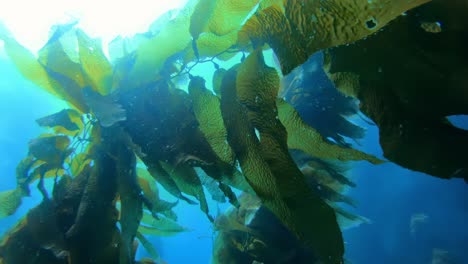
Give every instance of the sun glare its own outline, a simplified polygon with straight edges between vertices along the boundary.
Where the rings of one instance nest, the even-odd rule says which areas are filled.
[[[136,33],[147,31],[150,24],[159,16],[169,10],[183,6],[188,0],[155,0],[151,1],[143,0],[136,0],[126,1],[116,0],[112,1],[106,0],[83,0],[79,1],[61,0],[43,0],[39,1],[29,0],[13,0],[4,5],[0,8],[0,19],[20,43],[32,51],[37,52],[46,42],[48,38],[50,28],[55,24],[64,23],[79,19],[78,27],[82,28],[88,34],[93,37],[98,37],[102,39],[104,46],[119,35],[126,36],[130,36]]]

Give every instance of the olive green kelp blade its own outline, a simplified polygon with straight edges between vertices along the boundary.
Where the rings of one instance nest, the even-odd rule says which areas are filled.
[[[168,218],[164,217],[160,217],[157,219],[153,217],[150,213],[145,211],[142,218],[141,223],[138,229],[139,232],[145,235],[166,236],[172,236],[182,232],[190,231],[188,228],[181,226],[176,222]]]
[[[222,83],[221,106],[223,117],[228,133],[227,138],[239,161],[243,172],[247,180],[268,209],[272,211],[292,233],[296,235],[303,244],[325,263],[340,263],[343,257],[344,247],[340,229],[333,209],[308,188],[304,176],[297,167],[288,152],[286,130],[277,118],[276,97],[279,86],[279,77],[274,69],[266,66],[261,52],[255,51],[239,67],[229,70]]]
[[[209,214],[209,210],[202,184],[194,168],[187,165],[180,165],[176,167],[164,162],[161,162],[162,167],[169,173],[174,180],[179,189],[184,193],[194,197],[200,202],[200,209],[207,215],[208,219],[212,222],[214,221],[213,217]]]
[[[345,148],[326,141],[320,133],[313,128],[307,125],[302,119],[296,110],[288,103],[282,99],[278,98],[276,103],[278,108],[278,116],[281,122],[285,127],[288,133],[288,147],[291,149],[298,149],[312,156],[323,159],[336,159],[342,161],[366,160],[374,164],[382,163],[382,161],[372,156],[351,148]]]

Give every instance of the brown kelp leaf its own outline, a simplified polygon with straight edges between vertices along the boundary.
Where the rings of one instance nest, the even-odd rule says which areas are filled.
[[[56,214],[54,205],[50,200],[46,200],[37,206],[29,210],[28,214],[6,235],[0,245],[0,256],[4,259],[4,263],[28,263],[33,259],[34,263],[43,264],[59,264],[66,263],[67,252],[65,250],[65,245],[62,233],[57,224]]]
[[[29,185],[31,181],[30,175],[29,175],[31,168],[33,168],[36,161],[34,157],[30,155],[28,155],[28,156],[20,161],[16,168],[16,178],[17,188],[19,188],[23,189],[26,195],[29,195]]]
[[[127,119],[126,111],[120,104],[116,102],[115,98],[111,95],[103,96],[99,93],[88,87],[87,87],[82,90],[85,102],[89,107],[98,120],[102,127],[110,127],[115,124],[119,122],[124,121]]]
[[[338,47],[326,51],[329,75],[346,74],[357,76],[358,82],[350,84],[343,79],[337,81],[333,78],[338,89],[342,90],[343,86],[354,87],[353,94],[359,99],[361,111],[373,120],[379,128],[379,140],[383,150],[384,157],[408,169],[419,171],[438,177],[445,178],[459,177],[468,180],[468,169],[466,159],[466,150],[468,146],[468,132],[457,128],[447,122],[446,116],[468,113],[468,85],[466,78],[468,71],[466,60],[468,54],[465,47],[468,43],[465,37],[468,32],[468,25],[465,18],[468,9],[464,1],[434,1],[412,11],[389,24],[382,32],[349,46]],[[419,26],[421,21],[434,21],[435,17],[444,27],[444,31],[438,34],[427,32]],[[382,52],[382,47],[394,46],[399,48]]]
[[[357,150],[340,146],[327,141],[319,132],[305,123],[295,109],[288,103],[282,99],[278,98],[277,100],[278,114],[279,119],[286,129],[288,133],[288,147],[291,149],[298,149],[314,157],[322,159],[336,159],[342,161],[347,161],[366,160],[374,164],[379,164],[383,162],[375,157]]]
[[[207,216],[210,221],[214,220],[212,216],[209,213],[209,209],[201,182],[194,168],[184,164],[175,167],[165,162],[161,162],[162,167],[171,175],[171,177],[175,182],[180,190],[184,193],[194,197],[200,202],[200,208]]]
[[[66,109],[54,114],[35,120],[40,126],[53,128],[56,134],[60,134],[73,135],[81,129],[83,128],[83,124],[80,113],[73,109]]]
[[[266,43],[273,49],[280,60],[283,74],[287,74],[296,67],[306,61],[310,55],[322,49],[352,43],[376,32],[404,12],[408,10],[428,2],[431,0],[376,0],[372,1],[362,0],[353,1],[343,0],[320,1],[316,0],[311,1],[299,0],[284,0],[284,7],[274,4],[257,12],[256,16],[252,17],[245,25],[240,37],[241,41],[245,41],[247,36],[256,44]]]
[[[133,249],[133,242],[139,226],[143,211],[143,205],[137,181],[136,168],[136,159],[135,155],[127,145],[123,144],[119,144],[117,148],[117,162],[116,166],[117,172],[118,191],[120,198],[121,207],[120,212],[121,239],[120,250],[120,263],[130,263],[134,260]],[[122,131],[119,135],[115,135],[122,138]]]
[[[33,156],[37,159],[45,162],[52,166],[58,166],[62,164],[65,159],[70,153],[68,147],[70,143],[70,139],[66,136],[53,136],[45,135],[32,140],[29,143],[29,154]]]
[[[148,170],[152,177],[171,194],[175,197],[183,200],[189,203],[190,204],[195,204],[197,203],[183,195],[180,189],[175,181],[171,176],[170,172],[166,171],[163,167],[160,162],[154,162],[156,163],[152,164],[148,167]]]
[[[329,206],[308,188],[304,177],[288,153],[286,130],[277,118],[276,97],[279,85],[279,78],[275,70],[265,65],[261,51],[256,50],[239,67],[229,70],[223,81],[221,101],[221,108],[228,135],[228,140],[238,159],[243,172],[249,183],[268,209],[272,211],[291,232],[297,236],[307,248],[311,250],[325,263],[339,263],[342,259],[344,250],[342,237],[333,209]],[[259,138],[254,130],[258,130]]]
[[[119,156],[115,149],[118,145],[103,128],[102,132],[103,140],[101,144],[95,144],[90,152],[94,159],[94,162],[89,175],[86,179],[85,186],[76,209],[76,214],[70,227],[65,234],[69,248],[70,256],[70,261],[74,263],[85,263],[92,259],[96,259],[96,262],[103,263],[118,263],[119,255],[119,247],[114,246],[119,244],[119,232],[116,225],[118,219],[118,215],[115,206],[115,201],[117,194],[117,174],[118,174],[116,157]],[[89,241],[89,237],[95,238]]]

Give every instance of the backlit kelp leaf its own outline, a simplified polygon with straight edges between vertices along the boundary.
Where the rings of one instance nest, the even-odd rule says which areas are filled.
[[[138,183],[143,192],[143,196],[150,201],[152,205],[151,209],[152,213],[161,213],[172,219],[175,214],[170,210],[179,203],[177,202],[168,202],[160,199],[159,194],[159,190],[156,182],[147,170],[138,166],[137,169]]]
[[[298,237],[301,242],[325,263],[338,263],[342,261],[344,249],[340,230],[336,220],[335,211],[308,188],[304,177],[295,164],[288,152],[286,130],[277,118],[276,97],[279,85],[279,78],[275,69],[266,66],[261,52],[257,51],[250,55],[239,67],[229,70],[223,81],[221,100],[221,109],[228,134],[227,138],[237,157],[243,172],[249,183],[268,209],[272,211],[289,230]],[[256,135],[255,130],[259,130],[260,140]]]
[[[64,169],[58,168],[56,166],[52,166],[47,163],[44,163],[32,170],[29,177],[30,177],[30,181],[32,182],[41,178],[53,178],[58,177],[65,174],[63,173],[65,173]]]
[[[158,252],[154,246],[142,233],[138,232],[136,233],[136,237],[143,247],[150,255],[152,259],[158,263],[159,263],[160,259],[160,256]]]
[[[337,214],[337,219],[341,229],[344,230],[359,226],[362,224],[368,224],[372,221],[365,217],[352,213],[349,212],[337,206],[333,206]]]
[[[200,77],[193,77],[190,82],[189,87],[189,91],[193,104],[193,110],[198,121],[200,130],[202,131],[213,150],[223,162],[233,165],[234,163],[234,154],[227,141],[226,140],[227,133],[223,121],[220,106],[220,100],[211,92],[205,88],[205,80]]]
[[[187,165],[182,164],[175,167],[169,164],[170,163],[161,162],[162,167],[169,173],[176,184],[180,190],[184,193],[194,197],[200,202],[200,208],[207,216],[211,223],[214,219],[209,213],[209,209],[201,182],[194,168]]]
[[[29,142],[29,154],[33,156],[37,159],[45,162],[51,165],[61,165],[65,158],[70,154],[70,150],[67,148],[70,144],[70,139],[66,136],[49,136],[48,135],[34,139]]]
[[[21,189],[17,188],[18,189],[4,191],[0,192],[0,219],[11,215],[14,214],[21,204],[22,198],[25,194]]]
[[[288,103],[282,99],[278,98],[277,100],[278,114],[279,119],[286,129],[288,133],[288,147],[291,149],[297,149],[303,151],[311,156],[323,159],[336,159],[342,161],[366,160],[374,164],[379,164],[383,162],[375,157],[357,150],[336,145],[324,139],[320,133],[305,123],[294,108]]]
[[[384,157],[408,169],[419,171],[438,177],[445,178],[459,177],[468,180],[468,169],[466,159],[466,150],[468,146],[468,132],[454,127],[446,121],[446,116],[461,114],[468,114],[468,86],[466,80],[468,69],[466,61],[468,54],[466,50],[468,29],[466,21],[467,5],[462,1],[434,1],[411,11],[389,24],[384,31],[351,45],[329,49],[326,53],[327,71],[333,76],[346,74],[357,77],[349,80],[332,78],[338,89],[342,91],[347,87],[353,87],[352,94],[359,99],[361,111],[374,121],[379,129],[379,139]],[[444,26],[443,32],[436,34],[426,31],[420,24],[425,21],[436,21]],[[382,47],[396,46],[398,49],[382,52]]]
[[[225,69],[221,68],[217,70],[216,70],[213,75],[213,84],[212,82],[213,92],[218,96],[220,96],[221,92],[221,87],[222,81],[227,71]]]
[[[196,1],[189,1],[187,5],[180,11],[178,16],[172,20],[171,20],[161,29],[159,33],[141,42],[135,53],[135,61],[132,69],[128,73],[128,79],[136,86],[156,80],[160,77],[158,73],[162,70],[165,62],[170,57],[184,51],[191,43],[191,36],[189,31],[190,21],[190,17],[193,12]]]
[[[166,171],[160,163],[161,162],[155,162],[155,163],[148,166],[148,170],[152,177],[160,184],[164,187],[164,189],[174,196],[175,197],[184,200],[190,204],[195,204],[197,203],[183,195],[179,187],[173,178],[171,177],[170,172]]]
[[[190,32],[196,45],[193,45],[194,52],[196,57],[202,57],[213,56],[228,49],[237,43],[237,31],[241,28],[242,24],[254,8],[260,1],[256,0],[239,1],[233,0],[199,0],[191,17],[190,26]]]
[[[0,39],[3,40],[4,45],[3,46],[6,52],[23,76],[53,95],[60,96],[60,95],[55,89],[50,81],[46,72],[42,66],[37,61],[34,54],[17,42],[4,26],[3,23],[0,23]]]
[[[4,41],[4,47],[6,52],[19,71],[24,77],[51,94],[65,100],[82,112],[86,112],[87,108],[77,95],[75,87],[64,86],[60,83],[52,78],[46,68],[38,62],[34,54],[20,44],[13,38],[4,32],[0,24],[0,39]],[[69,92],[70,88],[73,91]]]
[[[29,195],[30,193],[29,189],[29,185],[31,181],[29,175],[30,170],[34,167],[34,164],[36,161],[34,157],[30,155],[28,155],[28,156],[21,160],[17,166],[16,169],[16,178],[17,188],[22,188],[26,195]]]
[[[77,30],[76,33],[79,49],[80,64],[88,84],[92,87],[93,90],[103,95],[109,95],[112,91],[112,67],[103,52],[100,41],[92,39],[81,30]]]
[[[86,153],[80,153],[73,157],[73,158],[70,163],[70,171],[72,176],[74,177],[78,176],[85,167],[90,164],[92,160],[88,154]]]
[[[214,179],[203,173],[198,173],[201,183],[207,190],[210,194],[213,200],[214,200],[221,203],[225,203],[226,201],[224,193],[220,190],[219,183]]]
[[[80,88],[86,86],[86,81],[83,75],[77,52],[78,47],[76,41],[76,36],[75,29],[62,25],[61,28],[60,33],[54,34],[42,48],[38,52],[38,60],[46,69],[49,73],[52,72],[65,76],[77,84]]]
[[[354,1],[342,0],[322,1],[286,0],[284,4],[284,8],[278,5],[272,5],[265,9],[261,10],[245,24],[241,39],[245,41],[245,33],[255,43],[259,44],[266,43],[273,48],[281,63],[283,74],[287,74],[293,69],[307,60],[310,55],[322,49],[354,42],[376,32],[404,12],[425,3],[431,0],[378,0],[374,1],[360,0]]]
[[[154,218],[151,214],[145,211],[142,218],[141,223],[137,231],[144,235],[167,236],[172,236],[182,232],[186,232],[191,230],[181,226],[176,222],[168,218],[163,217],[159,217],[158,219]]]
[[[83,123],[81,118],[81,114],[75,110],[71,109],[65,109],[57,113],[35,120],[40,126],[53,128],[57,134],[63,133],[61,134],[74,135],[78,131],[83,128]]]
[[[81,89],[86,86],[87,82],[84,77],[81,66],[78,59],[76,40],[75,30],[71,28],[67,28],[68,30],[52,37],[43,48],[40,49],[38,53],[38,60],[43,66],[49,77],[53,81],[55,88],[59,93],[62,98],[83,112],[87,112],[88,110],[81,93]]]

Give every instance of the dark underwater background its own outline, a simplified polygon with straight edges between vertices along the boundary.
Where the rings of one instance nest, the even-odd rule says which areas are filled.
[[[362,161],[353,163],[347,174],[356,184],[356,188],[350,188],[346,194],[356,202],[356,207],[345,207],[351,211],[368,219],[368,223],[364,223],[342,231],[345,245],[345,260],[355,264],[393,263],[438,264],[468,264],[468,184],[462,179],[441,179],[403,168],[391,162],[387,162],[377,166]],[[11,61],[8,60],[0,46],[0,191],[8,190],[16,188],[15,170],[18,163],[28,153],[28,141],[45,131],[36,124],[37,119],[66,108],[66,104],[38,88],[19,74]],[[190,230],[171,237],[151,237],[151,241],[157,249],[163,260],[170,264],[187,263],[210,263],[212,256],[215,231],[213,226],[197,206],[181,202],[175,208],[179,224]],[[379,142],[378,127],[360,113],[346,118],[363,129],[364,133],[361,138],[355,140],[344,138],[345,143],[379,158],[384,158]],[[21,206],[13,215],[0,220],[0,237],[13,227],[29,210],[40,202],[41,194],[33,187],[31,196],[24,198]],[[310,89],[327,89],[328,93],[322,93],[324,97],[322,103],[333,97],[336,91],[323,74],[311,72],[309,81],[324,85],[317,85]],[[215,216],[230,207],[228,203],[220,204],[210,199],[209,204],[211,212]],[[468,116],[452,116],[449,120],[458,127],[468,130]],[[325,115],[317,118],[321,131],[333,130],[334,124],[329,124]],[[317,109],[307,108],[298,110],[302,116],[313,115]],[[162,197],[170,201],[176,200],[160,188]],[[137,258],[149,255],[143,250],[138,250]],[[318,56],[311,59],[321,63],[322,58]],[[468,162],[468,149],[465,153]]]

